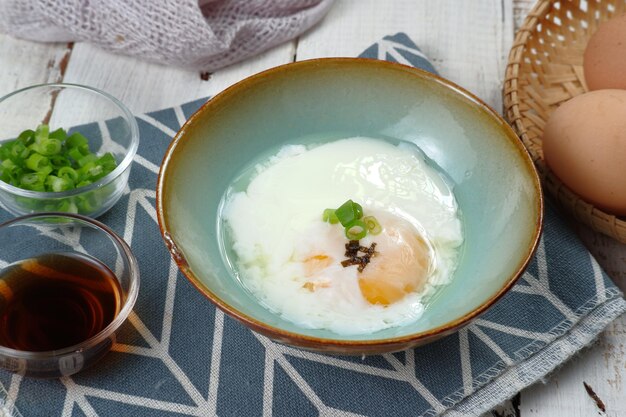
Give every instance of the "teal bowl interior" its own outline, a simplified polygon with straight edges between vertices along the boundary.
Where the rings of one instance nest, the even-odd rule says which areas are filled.
[[[198,288],[221,307],[246,322],[255,322],[257,330],[278,329],[288,341],[292,333],[315,339],[332,339],[336,341],[386,341],[437,335],[460,325],[489,306],[512,285],[532,255],[541,229],[542,198],[537,174],[527,153],[509,126],[490,109],[468,93],[450,83],[422,71],[386,62],[355,59],[320,59],[281,66],[249,78],[218,95],[195,114],[180,131],[168,150],[161,169],[158,187],[158,214],[164,237],[181,268]],[[458,267],[451,282],[430,301],[422,318],[412,324],[365,335],[341,336],[325,330],[302,329],[264,308],[233,276],[221,256],[218,246],[217,213],[225,189],[241,170],[261,155],[304,137],[333,139],[358,135],[414,142],[450,178],[462,215],[465,239]]]

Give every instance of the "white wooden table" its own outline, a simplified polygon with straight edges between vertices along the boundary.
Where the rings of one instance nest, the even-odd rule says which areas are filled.
[[[298,39],[284,44],[242,63],[210,74],[206,81],[197,72],[145,63],[132,58],[113,55],[88,44],[39,44],[0,35],[0,96],[19,88],[34,84],[60,81],[90,85],[108,92],[120,99],[135,113],[143,113],[215,94],[236,81],[267,68],[297,60],[329,56],[354,56],[382,37],[402,31],[408,34],[432,60],[443,76],[472,91],[498,111],[502,108],[501,90],[508,53],[515,31],[534,2],[530,0],[337,0],[328,16],[318,25]],[[539,384],[524,391],[512,401],[492,412],[493,416],[586,417],[595,415],[626,416],[626,317],[621,317],[609,326],[594,346],[580,354],[552,376],[546,384]],[[626,290],[626,247],[579,226],[579,232],[605,269],[622,288]],[[602,413],[584,389],[583,380],[593,389],[606,405],[606,413]],[[20,387],[16,384],[6,388],[14,393]]]

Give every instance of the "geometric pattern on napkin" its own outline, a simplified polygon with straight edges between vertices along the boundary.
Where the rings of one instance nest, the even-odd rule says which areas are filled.
[[[545,229],[537,253],[525,274],[507,295],[478,319],[454,334],[419,348],[398,353],[365,357],[338,357],[309,352],[281,345],[253,332],[213,307],[180,273],[161,240],[155,214],[156,177],[162,157],[173,136],[183,123],[205,100],[198,101],[137,117],[141,134],[140,144],[125,194],[115,207],[100,218],[130,244],[138,260],[141,273],[141,289],[134,311],[124,325],[112,352],[91,368],[76,375],[55,380],[34,380],[0,371],[0,382],[25,417],[156,416],[357,416],[476,415],[451,411],[508,371],[520,369],[517,379],[524,380],[522,364],[569,332],[584,317],[608,302],[621,306],[612,310],[614,315],[625,309],[620,293],[591,256],[559,219],[555,211],[548,205],[545,220]],[[405,34],[396,34],[367,49],[362,57],[390,60],[435,71],[416,45]],[[0,389],[0,416],[18,416],[7,403],[2,411],[2,393]],[[10,218],[7,212],[1,212],[0,221]],[[97,123],[101,130],[107,129],[106,123]]]

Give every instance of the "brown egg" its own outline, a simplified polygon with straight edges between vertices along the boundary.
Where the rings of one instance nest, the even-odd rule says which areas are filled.
[[[592,204],[610,213],[618,215],[626,215],[626,90],[599,90],[580,95],[564,103],[553,112],[544,129],[543,146],[545,160],[552,171],[573,191]]]
[[[604,22],[600,25],[589,41],[585,50],[583,64],[585,79],[589,90],[609,89],[613,88],[626,89],[626,14],[620,16]]]

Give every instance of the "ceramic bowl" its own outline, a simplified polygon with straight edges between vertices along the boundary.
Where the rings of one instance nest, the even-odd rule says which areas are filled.
[[[530,260],[540,236],[543,202],[538,176],[527,152],[511,128],[491,109],[471,94],[450,82],[421,70],[382,61],[344,58],[330,58],[298,62],[271,69],[242,81],[213,98],[192,116],[177,134],[167,151],[160,171],[157,188],[157,212],[163,238],[180,269],[198,290],[225,312],[256,331],[280,342],[312,350],[345,354],[370,354],[401,350],[431,341],[452,332],[486,310],[511,288]],[[265,308],[234,277],[220,255],[217,228],[218,205],[228,185],[245,166],[268,150],[309,135],[332,139],[354,136],[386,137],[416,143],[432,161],[447,173],[462,212],[465,240],[458,265],[451,282],[430,302],[423,316],[414,323],[365,335],[341,336],[326,330],[303,329]]]

